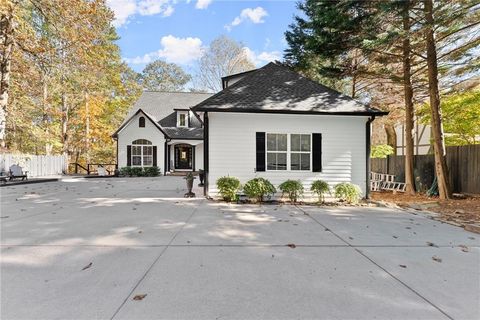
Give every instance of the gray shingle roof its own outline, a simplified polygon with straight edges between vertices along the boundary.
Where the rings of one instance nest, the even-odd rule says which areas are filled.
[[[176,92],[144,91],[133,107],[130,109],[126,119],[129,119],[139,109],[141,109],[159,121],[169,115],[176,109],[189,109],[212,95],[211,93]]]
[[[303,76],[286,66],[273,62],[246,75],[239,81],[193,107],[194,111],[239,112],[315,113],[326,114],[378,115],[387,114],[377,109],[372,108],[336,91],[311,80]]]
[[[184,127],[162,127],[162,128],[169,137],[173,139],[203,139],[203,128],[196,127],[192,128]]]
[[[211,93],[172,92],[144,91],[133,107],[129,111],[121,127],[140,109],[148,115],[154,121],[158,123],[162,129],[170,138],[181,139],[199,139],[203,138],[203,129],[199,120],[194,115],[190,120],[190,128],[176,128],[176,113],[173,109],[188,109],[211,96]]]

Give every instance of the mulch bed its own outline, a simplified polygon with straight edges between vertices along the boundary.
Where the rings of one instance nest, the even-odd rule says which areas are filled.
[[[438,218],[441,220],[449,222],[453,222],[460,225],[473,224],[480,224],[480,197],[474,197],[456,198],[449,200],[441,200],[436,197],[428,197],[424,194],[408,195],[403,193],[381,192],[371,192],[371,196],[372,200],[394,203],[401,207],[410,208],[417,206],[424,206],[426,210],[440,214]]]

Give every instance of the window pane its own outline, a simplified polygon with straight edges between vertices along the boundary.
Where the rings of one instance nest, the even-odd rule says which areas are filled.
[[[150,146],[145,146],[143,151],[144,156],[147,155],[152,155],[153,153],[153,148]]]
[[[310,170],[310,153],[302,153],[301,156],[301,170]]]
[[[274,153],[267,153],[267,169],[270,170],[276,170],[276,154]]]
[[[132,164],[135,165],[141,165],[141,156],[133,156],[132,159]]]
[[[298,153],[291,153],[291,170],[300,170],[300,154]]]
[[[277,153],[277,170],[287,170],[287,153]]]
[[[275,151],[276,149],[276,135],[274,134],[267,134],[267,150],[271,151]]]
[[[291,137],[291,151],[300,151],[300,135],[296,134],[292,134]]]
[[[141,154],[141,148],[143,147],[139,146],[132,146],[132,155],[136,155],[140,156]]]
[[[287,134],[278,134],[277,137],[277,151],[287,151]]]
[[[186,118],[187,120],[186,114],[182,113],[179,116],[180,118],[179,122],[181,127],[185,127],[186,125]]]
[[[311,150],[310,143],[310,139],[311,139],[310,135],[301,135],[301,151],[305,151],[310,152]]]
[[[146,166],[151,166],[153,162],[153,160],[152,156],[144,156],[143,161],[143,165]]]

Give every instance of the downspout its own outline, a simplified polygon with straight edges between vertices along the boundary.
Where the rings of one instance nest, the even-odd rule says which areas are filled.
[[[118,154],[118,137],[113,139],[116,141],[116,160],[115,169],[119,170],[118,165],[119,161]]]
[[[170,138],[165,138],[164,147],[164,176],[166,176],[168,164],[168,142],[172,141],[171,140]]]
[[[376,116],[372,116],[370,117],[369,117],[366,123],[366,186],[365,199],[370,199],[370,180],[371,162],[370,158],[371,150],[371,124],[374,120]]]
[[[208,178],[209,172],[209,161],[208,163],[209,155],[209,125],[208,112],[205,112],[204,115],[204,196],[208,196],[208,186],[209,182]]]

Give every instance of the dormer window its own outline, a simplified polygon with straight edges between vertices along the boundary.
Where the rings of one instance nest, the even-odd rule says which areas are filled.
[[[188,111],[184,111],[184,112],[177,111],[177,127],[187,127],[188,125]]]

